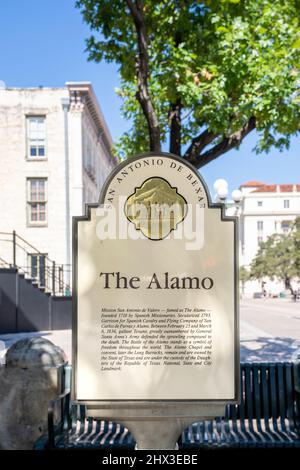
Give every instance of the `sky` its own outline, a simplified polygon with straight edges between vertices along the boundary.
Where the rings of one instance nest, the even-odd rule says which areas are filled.
[[[113,64],[88,62],[85,47],[85,40],[90,34],[88,26],[84,24],[79,10],[75,8],[75,0],[0,0],[0,80],[4,81],[7,87],[33,87],[37,86],[54,87],[62,87],[68,81],[91,81],[114,141],[118,139],[131,125],[122,118],[120,110],[121,101],[114,91],[119,84],[117,67]],[[300,183],[299,159],[300,147],[300,136],[293,139],[289,150],[282,153],[274,150],[267,154],[256,155],[253,150],[258,136],[253,132],[245,140],[238,151],[231,151],[205,166],[200,170],[214,197],[213,184],[216,179],[223,178],[228,181],[229,193],[246,181],[253,180],[268,183]]]

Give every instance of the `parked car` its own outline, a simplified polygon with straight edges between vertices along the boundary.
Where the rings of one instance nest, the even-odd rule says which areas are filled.
[[[253,294],[253,298],[262,298],[263,297],[263,293],[261,292],[254,292]]]

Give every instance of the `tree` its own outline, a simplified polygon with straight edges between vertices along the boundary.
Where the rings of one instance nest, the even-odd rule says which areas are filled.
[[[242,292],[244,295],[245,284],[250,278],[250,274],[248,270],[247,270],[245,266],[240,266],[239,273],[239,279],[241,283],[242,287]]]
[[[261,243],[260,247],[256,256],[251,263],[250,278],[253,279],[261,279],[265,277],[275,278],[284,282],[285,288],[290,290],[293,296],[294,293],[292,285],[292,278],[299,277],[300,273],[297,267],[297,261],[300,257],[299,246],[296,245],[295,240],[299,238],[300,231],[293,226],[290,233],[288,235],[280,234],[273,234],[267,238],[266,242]]]
[[[247,270],[245,266],[240,266],[239,273],[239,275],[240,281],[245,282],[249,280],[250,274],[248,270]]]
[[[294,257],[293,255],[294,268],[296,272],[298,277],[300,278],[300,217],[297,217],[293,225],[292,229],[292,233],[294,248]]]
[[[288,147],[291,136],[298,134],[300,113],[299,78],[299,61],[300,38],[299,22],[300,0],[203,0],[77,0],[76,5],[81,10],[84,19],[92,31],[91,37],[87,39],[88,60],[113,62],[118,65],[121,78],[121,88],[117,91],[123,99],[122,114],[133,123],[131,130],[125,133],[117,146],[117,151],[122,158],[134,153],[146,151],[160,151],[162,144],[168,144],[170,152],[180,155],[199,168],[234,148],[238,148],[246,136],[256,128],[259,134],[256,151],[268,151],[274,146],[282,150]]]

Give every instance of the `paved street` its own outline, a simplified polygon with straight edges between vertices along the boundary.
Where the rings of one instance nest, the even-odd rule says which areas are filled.
[[[300,302],[293,302],[288,299],[253,299],[240,301],[240,329],[241,351],[241,361],[269,361],[300,360]],[[17,340],[23,337],[32,336],[42,336],[50,340],[64,349],[71,362],[71,330],[61,331],[19,334],[9,335],[0,335],[0,363],[4,361],[4,357],[6,349]]]
[[[294,302],[288,299],[250,299],[252,300],[241,300],[240,319],[241,361],[247,361],[300,360],[300,301]]]

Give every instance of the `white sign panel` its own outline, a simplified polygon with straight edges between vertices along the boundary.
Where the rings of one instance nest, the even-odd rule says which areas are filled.
[[[130,159],[120,165],[113,171],[105,185],[98,205],[88,206],[86,216],[74,218],[74,353],[73,357],[74,383],[74,399],[88,404],[106,401],[171,401],[209,401],[232,402],[237,400],[239,363],[237,286],[237,223],[234,217],[226,217],[221,205],[211,204],[205,184],[198,173],[182,159],[166,154],[148,154]]]

